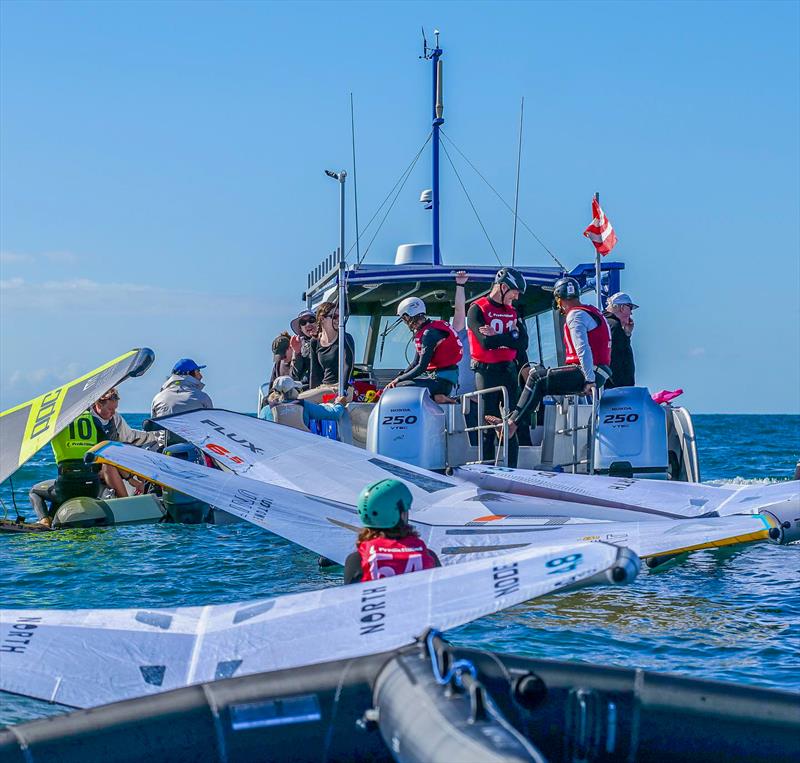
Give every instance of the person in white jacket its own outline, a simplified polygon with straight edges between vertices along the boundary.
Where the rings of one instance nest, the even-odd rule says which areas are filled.
[[[152,401],[151,414],[153,418],[200,409],[213,409],[213,403],[209,395],[203,391],[204,387],[201,370],[207,366],[199,366],[194,360],[187,358],[182,358],[174,366],[170,375]]]

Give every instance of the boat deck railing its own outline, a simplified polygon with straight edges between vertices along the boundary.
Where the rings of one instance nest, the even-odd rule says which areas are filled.
[[[466,433],[477,432],[477,461],[472,463],[484,463],[484,445],[482,433],[487,430],[496,430],[497,425],[486,423],[484,419],[485,413],[485,396],[489,394],[498,393],[502,394],[501,417],[501,446],[499,450],[495,448],[495,465],[497,465],[502,457],[502,466],[508,466],[508,419],[509,403],[508,390],[503,386],[498,386],[461,394],[462,406],[462,412],[466,418],[473,398],[477,403],[477,426],[464,428]]]

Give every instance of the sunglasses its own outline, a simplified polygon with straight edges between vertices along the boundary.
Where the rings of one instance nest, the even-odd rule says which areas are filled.
[[[98,401],[99,403],[103,403],[111,401],[120,401],[120,396],[116,393],[111,395],[102,397]]]
[[[327,316],[326,317],[331,320],[334,321],[338,321],[339,317],[339,313],[335,313]]]
[[[305,319],[300,319],[298,322],[299,326],[302,327],[307,325],[311,325],[316,324],[316,318],[307,318]]]

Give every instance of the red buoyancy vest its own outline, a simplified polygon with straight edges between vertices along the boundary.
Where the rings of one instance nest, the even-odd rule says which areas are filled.
[[[411,572],[430,569],[436,566],[434,560],[423,541],[416,536],[410,535],[400,539],[377,538],[361,543],[358,547],[358,551],[361,558],[362,581],[369,581]]]
[[[515,308],[508,306],[498,306],[486,297],[482,297],[473,303],[481,310],[486,325],[490,325],[497,333],[507,333],[517,329],[518,314]],[[473,360],[483,363],[496,363],[512,361],[516,358],[517,350],[512,348],[504,347],[492,349],[485,349],[481,345],[470,328],[468,335],[471,356]]]
[[[571,308],[567,311],[567,315],[574,310],[581,310],[590,314],[597,322],[595,327],[588,332],[588,338],[594,365],[609,365],[611,357],[611,337],[609,328],[604,316],[597,307],[590,305],[580,305]],[[574,346],[570,330],[565,320],[563,331],[564,343],[566,351],[566,365],[580,364],[580,360]]]
[[[463,348],[461,342],[449,324],[440,320],[432,320],[421,327],[414,335],[414,341],[418,355],[422,355],[422,336],[429,329],[437,329],[447,332],[447,337],[438,343],[427,369],[428,371],[455,366],[459,363],[463,356]]]

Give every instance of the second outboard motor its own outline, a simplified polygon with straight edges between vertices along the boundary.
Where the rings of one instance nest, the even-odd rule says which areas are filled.
[[[432,400],[427,389],[411,386],[394,388],[384,392],[369,417],[366,450],[428,469],[442,469],[446,468],[445,414],[441,407]]]
[[[667,443],[666,417],[663,408],[653,401],[647,387],[619,387],[605,391],[598,406],[597,431],[594,459],[595,473],[624,477],[634,477],[667,478],[669,459]]]
[[[209,505],[190,496],[165,487],[162,496],[162,502],[169,518],[172,522],[187,524],[199,524],[205,521],[210,509]],[[190,443],[179,443],[165,447],[163,454],[205,466],[205,461],[202,451]]]

